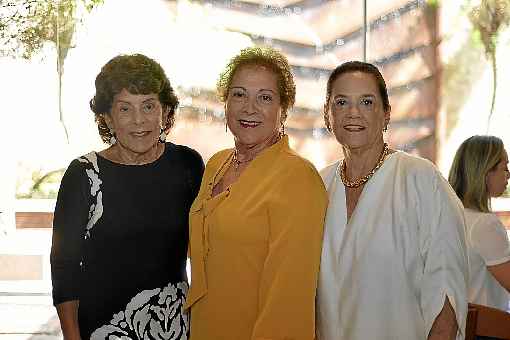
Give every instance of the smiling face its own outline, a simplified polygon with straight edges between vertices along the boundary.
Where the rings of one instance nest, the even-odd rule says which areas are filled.
[[[117,141],[117,145],[127,152],[139,155],[143,154],[151,150],[158,141],[163,119],[163,110],[157,94],[149,94],[145,95],[133,94],[124,89],[114,97],[110,114],[105,115],[105,120],[108,126],[115,134]]]
[[[246,65],[237,70],[232,79],[228,92],[228,96],[225,105],[225,110],[227,118],[227,124],[236,139],[236,143],[242,144],[249,147],[264,143],[277,134],[281,123],[281,105],[277,82],[277,75],[266,67],[255,65]]]
[[[486,180],[487,186],[487,190],[490,197],[498,197],[502,195],[505,190],[507,186],[510,175],[508,168],[508,156],[506,151],[503,151],[503,156],[499,163],[496,166],[496,167],[488,172]]]
[[[390,117],[390,109],[386,113],[383,108],[383,102],[375,79],[371,74],[357,71],[342,74],[335,79],[332,85],[332,89],[328,109],[330,124],[337,140],[344,146],[350,149],[369,149],[383,143],[383,129],[389,121]]]

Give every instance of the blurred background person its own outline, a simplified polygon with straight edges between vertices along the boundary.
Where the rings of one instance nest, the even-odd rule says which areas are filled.
[[[243,50],[231,60],[221,75],[217,85],[219,96],[225,105],[226,123],[234,137],[235,147],[216,153],[207,164],[199,194],[190,211],[192,282],[187,304],[191,309],[191,340],[284,339],[314,339],[315,296],[320,257],[324,216],[327,203],[326,191],[318,173],[311,163],[297,155],[289,146],[288,137],[284,131],[284,122],[295,98],[295,88],[293,76],[286,58],[275,49],[255,47]]]
[[[507,187],[510,175],[508,168],[508,155],[504,147],[502,140],[494,136],[472,136],[462,143],[456,153],[449,174],[449,181],[464,205],[467,231],[468,251],[470,269],[469,292],[469,302],[500,309],[505,311],[509,310],[510,272],[510,245],[506,229],[496,215],[491,212],[490,198],[501,196]]]
[[[143,55],[119,55],[104,65],[95,82],[96,92],[90,103],[102,140],[111,146],[102,151],[90,153],[71,162],[62,180],[55,210],[51,263],[54,301],[65,339],[105,339],[110,337],[136,339],[187,339],[189,325],[188,318],[182,309],[187,294],[186,257],[188,238],[188,217],[189,209],[198,191],[203,171],[203,160],[197,152],[187,147],[165,142],[166,134],[173,124],[178,100],[164,71],[157,62]]]
[[[388,147],[384,140],[383,132],[387,130],[391,111],[386,84],[379,70],[372,64],[354,61],[339,65],[329,77],[324,112],[325,124],[343,147],[344,158],[321,171],[329,196],[329,203],[325,226],[321,265],[318,288],[318,337],[322,340],[404,339],[409,340],[438,339],[463,339],[467,308],[467,260],[462,206],[447,182],[431,162]]]

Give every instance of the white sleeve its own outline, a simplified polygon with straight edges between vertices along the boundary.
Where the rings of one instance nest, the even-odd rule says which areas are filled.
[[[435,320],[441,311],[447,297],[455,312],[458,328],[457,339],[464,339],[464,332],[466,323],[467,303],[468,266],[463,208],[452,189],[437,171],[429,169],[432,173],[423,173],[422,180],[418,180],[418,205],[420,233],[420,249],[424,263],[423,277],[420,288],[420,300],[427,334],[429,334]]]
[[[495,214],[484,214],[473,227],[471,230],[470,237],[471,244],[475,250],[479,253],[484,260],[487,266],[491,266],[501,264],[510,261],[510,246],[506,230]]]
[[[335,163],[328,166],[320,171],[320,175],[327,190],[329,192],[332,183],[335,177],[337,166],[338,168],[339,161],[335,162]]]

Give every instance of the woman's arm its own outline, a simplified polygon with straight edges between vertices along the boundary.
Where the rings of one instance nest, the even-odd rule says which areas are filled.
[[[81,340],[79,327],[78,320],[78,309],[79,301],[75,300],[71,301],[67,301],[56,305],[57,314],[59,318],[64,340]]]
[[[286,339],[301,340],[312,340],[315,336],[315,297],[321,250],[324,218],[327,205],[327,195],[318,173],[308,165],[299,163],[292,167],[282,178],[277,179],[282,182],[275,191],[269,210],[270,236],[268,250],[260,280],[259,291],[259,308],[251,339],[256,340]]]
[[[56,307],[65,339],[79,339],[78,314],[78,305],[81,275],[82,248],[84,240],[85,230],[87,224],[89,207],[88,192],[90,188],[84,169],[76,159],[69,166],[62,180],[58,195],[54,216],[51,252],[50,256],[53,291],[53,302]]]
[[[489,271],[500,284],[502,286],[509,292],[510,292],[510,261],[501,264],[490,266],[486,266]]]
[[[468,267],[463,207],[455,194],[449,185],[434,167],[417,173],[417,186],[418,201],[416,202],[419,219],[418,229],[420,242],[420,251],[424,262],[423,277],[420,284],[420,302],[425,324],[426,335],[431,339],[463,339],[467,312],[467,299]]]
[[[456,318],[455,312],[452,307],[447,297],[441,311],[434,321],[427,340],[455,340],[458,328]]]
[[[474,249],[484,260],[488,270],[494,277],[506,290],[510,292],[510,243],[508,239],[507,231],[501,222],[495,214],[482,214],[475,225],[473,225],[470,235],[471,244]]]

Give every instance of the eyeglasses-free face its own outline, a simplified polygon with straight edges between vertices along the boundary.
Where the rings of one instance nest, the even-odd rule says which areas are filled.
[[[277,81],[277,75],[267,67],[255,65],[243,66],[237,70],[232,80],[225,105],[225,110],[227,118],[227,124],[236,139],[236,143],[240,143],[246,146],[254,146],[265,142],[278,133],[281,123],[281,104]]]
[[[508,167],[508,156],[506,150],[503,152],[503,156],[501,160],[496,166],[496,167],[489,171],[486,178],[487,188],[490,197],[498,197],[502,195],[506,189],[510,177],[510,173]]]
[[[332,84],[331,98],[329,104],[329,120],[336,138],[342,145],[350,148],[369,149],[376,145],[381,144],[383,140],[383,129],[390,118],[390,111],[386,112],[384,111],[382,99],[375,79],[372,74],[357,71],[341,74]]]
[[[161,129],[164,116],[163,109],[157,94],[149,94],[145,95],[137,94],[133,94],[124,89],[114,97],[110,114],[105,115],[105,120],[108,126],[115,134],[118,144],[127,152],[135,154],[142,154],[148,151],[157,143]]]

